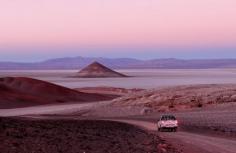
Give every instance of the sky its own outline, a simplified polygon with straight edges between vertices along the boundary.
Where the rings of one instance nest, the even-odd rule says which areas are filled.
[[[236,58],[236,0],[0,0],[0,61],[39,61],[45,59],[60,57],[86,56],[99,57],[130,57],[143,59],[158,58]]]

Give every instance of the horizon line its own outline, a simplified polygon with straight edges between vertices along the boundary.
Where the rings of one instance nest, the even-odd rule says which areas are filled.
[[[52,60],[62,59],[83,58],[99,59],[109,59],[113,60],[118,59],[130,59],[143,61],[160,60],[186,60],[184,61],[193,60],[236,60],[236,57],[226,58],[194,58],[183,58],[167,57],[163,57],[157,58],[159,57],[153,58],[146,58],[130,57],[110,57],[94,56],[66,56],[64,57],[57,57],[47,58],[39,60],[38,60],[27,61],[25,62],[21,60],[0,60],[0,63],[39,63],[46,62]]]

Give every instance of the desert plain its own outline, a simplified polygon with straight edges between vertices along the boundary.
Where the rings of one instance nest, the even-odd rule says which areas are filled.
[[[120,78],[81,78],[71,77],[79,71],[77,70],[44,70],[0,71],[1,84],[0,91],[1,96],[0,107],[0,138],[1,142],[0,149],[2,153],[106,153],[176,153],[180,152],[185,153],[236,153],[236,69],[145,69],[116,70],[130,77]],[[169,132],[157,132],[156,124],[162,114],[174,114],[177,118],[179,122],[179,129],[177,133]]]

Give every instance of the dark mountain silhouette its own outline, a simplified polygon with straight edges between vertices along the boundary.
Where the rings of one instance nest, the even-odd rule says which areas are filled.
[[[82,69],[77,75],[77,77],[90,78],[98,78],[115,77],[127,77],[126,75],[119,73],[97,62],[93,62],[93,63]]]
[[[0,78],[0,108],[9,108],[22,107],[38,105],[47,104],[57,103],[74,102],[82,103],[85,102],[89,102],[107,100],[113,99],[110,96],[99,94],[93,94],[80,92],[64,87],[47,82],[30,78],[20,77],[7,77],[3,78]]]
[[[78,57],[68,57],[66,58],[62,58],[52,59],[45,61],[34,63],[28,63],[6,62],[0,62],[0,70],[29,70],[27,69],[35,70],[39,69],[43,70],[50,69],[78,69],[82,68],[91,63],[94,61],[96,61],[113,69],[142,69],[147,68],[170,69],[197,69],[220,68],[236,68],[236,59],[196,59],[188,60],[169,58],[171,59],[161,59],[145,60],[141,60],[129,58],[118,58],[114,59],[106,58],[100,58]]]

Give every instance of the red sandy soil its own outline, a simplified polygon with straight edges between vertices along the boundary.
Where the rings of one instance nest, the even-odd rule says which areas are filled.
[[[76,153],[168,153],[178,153],[169,145],[168,145],[155,134],[132,125],[112,121],[80,120],[63,119],[57,120],[42,119],[10,118],[0,118],[0,139],[1,143],[0,147],[1,153]]]
[[[119,73],[101,64],[97,62],[95,62],[82,69],[76,76],[76,77],[89,78],[99,78],[116,77],[127,77],[126,75]]]
[[[29,78],[21,77],[7,77],[5,78],[0,78],[0,108],[8,108],[23,107],[36,105],[47,104],[57,103],[72,102],[86,102],[99,101],[110,100],[116,97],[118,97],[113,95],[95,94],[85,93],[81,92],[57,85],[47,82],[39,80]]]

